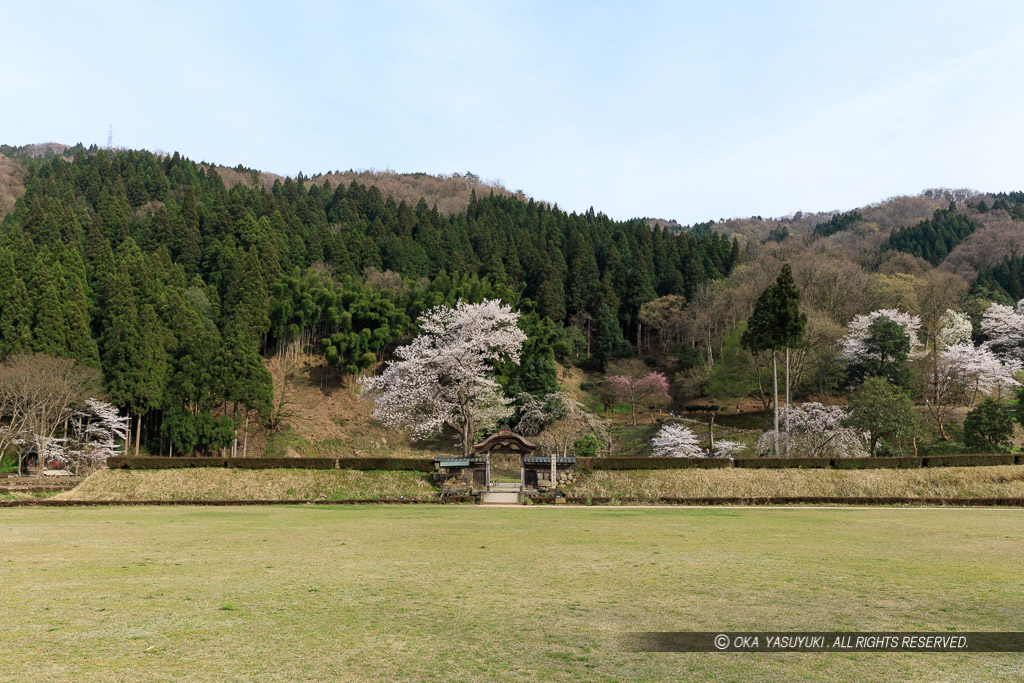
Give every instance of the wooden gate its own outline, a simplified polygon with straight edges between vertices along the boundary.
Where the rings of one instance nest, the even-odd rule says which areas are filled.
[[[477,469],[473,471],[473,484],[474,488],[482,489],[487,486],[486,473],[485,469]]]

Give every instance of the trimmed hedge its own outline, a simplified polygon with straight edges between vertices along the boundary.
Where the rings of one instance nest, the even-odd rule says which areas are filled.
[[[882,505],[891,506],[914,505],[943,506],[995,506],[1024,507],[1024,498],[954,498],[932,497],[846,497],[824,496],[805,496],[803,497],[728,497],[684,498],[662,497],[652,502],[672,505]],[[649,504],[653,501],[645,501],[638,499],[620,499],[620,502],[629,502],[639,504]]]
[[[334,459],[328,458],[304,458],[238,458],[226,460],[226,467],[238,469],[336,469]]]
[[[954,455],[928,456],[924,458],[924,467],[961,467],[1007,465],[1012,465],[1018,462],[1015,455],[1009,454],[985,454],[983,455]]]
[[[0,500],[0,507],[118,507],[141,506],[209,506],[213,507],[230,506],[332,505],[411,505],[428,504],[432,505],[471,504],[477,502],[473,496],[453,496],[445,499],[433,498],[429,499],[417,498],[382,499],[306,500],[299,499],[293,500],[145,500],[138,501],[126,500],[71,500],[37,499]]]
[[[961,455],[846,458],[737,458],[733,460],[718,458],[609,457],[605,458],[578,458],[578,465],[583,470],[640,470],[708,468],[783,469],[915,469],[925,467],[968,467],[973,466],[1024,465],[1024,454],[959,454]]]
[[[430,458],[340,458],[336,459],[338,469],[373,470],[410,471],[433,472],[435,468],[434,460]]]
[[[112,469],[136,469],[140,470],[198,468],[269,469],[334,469],[412,471],[430,472],[434,470],[434,463],[432,459],[424,458],[221,458],[128,456],[108,458],[108,467]]]
[[[108,458],[107,464],[110,469],[171,469],[200,467],[205,468],[220,468],[227,467],[228,459],[222,458],[180,457],[145,457],[120,456]]]
[[[956,455],[859,458],[716,458],[618,457],[581,457],[576,460],[580,470],[636,470],[745,468],[752,469],[910,469],[925,467],[968,467],[973,466],[1024,465],[1024,454],[962,454]],[[203,467],[245,469],[339,469],[434,472],[435,466],[432,458],[224,458],[128,456],[108,458],[108,466],[112,469],[167,469]]]
[[[907,457],[843,458],[831,458],[831,466],[836,469],[907,469],[920,468],[924,465],[922,457],[907,456]]]
[[[600,458],[578,458],[577,462],[581,469],[600,470],[642,470],[665,469],[683,469],[700,468],[704,469],[727,468],[732,467],[732,462],[726,458],[686,458],[654,457],[604,457]]]
[[[769,469],[790,469],[797,468],[801,469],[810,468],[828,468],[831,464],[831,459],[827,458],[738,458],[734,460],[734,466],[738,468]]]

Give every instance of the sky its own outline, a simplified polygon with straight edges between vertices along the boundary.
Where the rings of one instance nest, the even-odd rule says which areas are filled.
[[[594,208],[615,218],[656,217],[690,223],[723,218],[848,209],[937,186],[991,191],[1024,190],[1024,2],[822,2],[816,1],[686,2],[390,2],[215,2],[94,2],[0,0],[0,63],[5,64],[0,111],[0,143],[16,145],[48,141],[105,145],[112,125],[114,146],[181,153],[189,158],[289,175],[361,168],[442,174],[470,172],[574,212]]]

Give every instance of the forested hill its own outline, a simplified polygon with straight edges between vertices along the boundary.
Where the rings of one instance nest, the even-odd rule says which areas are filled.
[[[523,190],[510,191],[499,181],[487,181],[472,172],[433,175],[420,172],[406,173],[389,170],[359,170],[335,171],[308,176],[299,173],[299,178],[307,187],[311,184],[323,185],[325,181],[332,190],[340,184],[347,186],[354,181],[361,185],[376,185],[384,197],[391,195],[397,203],[403,201],[415,205],[421,197],[445,215],[464,212],[473,193],[482,196],[493,194],[527,199]],[[77,149],[58,143],[45,143],[16,147],[0,144],[0,219],[6,214],[24,189],[16,172],[18,165],[11,159],[47,159],[57,156],[71,157]],[[270,172],[237,166],[212,165],[229,191],[239,184],[271,190],[275,182],[286,180],[284,176]],[[94,146],[85,151],[93,153],[99,150]],[[205,169],[211,165],[201,162],[200,167]]]
[[[521,368],[504,371],[508,389],[545,390],[555,384],[553,356],[586,345],[598,360],[630,353],[629,341],[636,339],[641,304],[667,294],[692,295],[701,284],[728,275],[739,258],[739,244],[711,230],[697,236],[650,229],[644,220],[617,222],[600,213],[570,214],[548,205],[511,196],[471,194],[466,210],[448,215],[424,201],[397,201],[374,186],[278,180],[269,188],[241,182],[229,188],[217,171],[184,158],[133,151],[84,150],[81,146],[39,158],[18,158],[24,191],[4,218],[0,240],[0,358],[24,350],[71,357],[100,369],[108,398],[140,419],[154,451],[168,436],[179,453],[218,446],[233,427],[226,416],[270,409],[270,379],[259,357],[299,346],[321,353],[340,373],[357,373],[370,367],[413,333],[413,321],[425,308],[444,302],[498,296],[526,311],[523,323],[530,335]]]

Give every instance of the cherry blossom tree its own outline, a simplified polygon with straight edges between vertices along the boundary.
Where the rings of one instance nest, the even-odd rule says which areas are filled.
[[[107,459],[120,452],[118,443],[124,443],[129,429],[129,417],[121,415],[116,407],[110,404],[90,397],[85,402],[85,407],[74,416],[74,424],[78,439],[78,447],[69,453],[77,471],[83,465],[89,469],[106,468]]]
[[[954,365],[949,362],[950,356],[945,352],[950,348],[964,345],[972,347],[972,323],[967,315],[948,308],[940,317],[931,355],[930,369],[926,374],[929,383],[930,395],[925,402],[929,413],[935,422],[943,441],[948,439],[945,429],[946,416],[952,405],[949,394],[953,385]]]
[[[982,331],[988,338],[988,344],[994,352],[1002,358],[1024,361],[1024,298],[1017,303],[1016,308],[994,303],[990,305],[983,316],[980,327]]]
[[[478,304],[470,304],[460,300],[454,308],[440,306],[425,313],[418,322],[422,333],[394,353],[398,360],[389,361],[382,375],[361,380],[361,397],[375,400],[374,417],[385,426],[407,430],[414,440],[428,438],[441,432],[446,424],[458,434],[464,455],[470,455],[478,431],[491,430],[512,414],[511,400],[505,397],[493,376],[492,363],[506,361],[519,364],[521,346],[527,337],[517,325],[519,314],[497,300],[486,300]]]
[[[697,437],[693,431],[683,425],[677,423],[664,425],[653,438],[651,442],[654,455],[660,457],[699,457],[704,455]]]
[[[843,348],[843,357],[853,362],[857,362],[868,359],[869,350],[867,344],[868,329],[872,323],[881,317],[887,317],[894,323],[901,327],[909,340],[911,351],[922,344],[917,335],[921,330],[921,317],[906,312],[895,308],[880,308],[864,315],[856,315],[846,328],[847,332],[840,343]]]
[[[842,349],[841,356],[849,362],[849,380],[856,386],[869,376],[882,376],[892,383],[904,387],[910,386],[910,371],[906,361],[910,356],[917,355],[922,345],[919,336],[921,321],[920,317],[895,309],[879,309],[868,314],[856,316],[847,326],[847,333],[840,342]]]
[[[953,345],[969,343],[972,337],[972,325],[968,315],[948,308],[940,318],[937,339],[939,350]]]
[[[928,413],[937,426],[942,439],[948,439],[945,429],[946,418],[953,407],[959,405],[973,406],[979,397],[994,394],[998,397],[1002,392],[1020,384],[1013,376],[1022,369],[1021,362],[1011,358],[1004,361],[986,344],[976,347],[968,341],[947,346],[939,355],[933,372],[930,378],[929,399],[925,401]]]
[[[918,336],[921,325],[920,316],[915,316],[897,309],[880,309],[865,315],[858,315],[847,325],[847,333],[841,341],[842,356],[853,364],[870,360],[870,350],[867,344],[870,325],[880,318],[887,318],[900,326],[909,340],[912,354],[917,347],[921,346]]]
[[[1011,358],[1003,362],[989,346],[985,345],[976,348],[970,343],[952,345],[943,351],[941,358],[951,389],[959,390],[963,403],[973,406],[980,395],[999,394],[1011,387],[1019,386],[1019,382],[1014,379],[1014,374],[1022,369],[1021,362]]]
[[[849,415],[846,409],[836,406],[828,406],[815,402],[810,402],[790,408],[790,435],[792,452],[803,457],[864,457],[868,455],[866,438],[864,434],[844,424]],[[774,432],[770,431],[760,437],[757,443],[757,449],[762,454],[772,451],[775,438]]]
[[[105,468],[107,459],[121,451],[120,446],[125,442],[129,427],[129,417],[120,415],[116,406],[90,397],[84,401],[83,409],[71,413],[68,418],[71,429],[60,437],[49,434],[34,434],[28,439],[20,439],[15,442],[20,445],[34,444],[40,454],[40,464],[43,468],[49,462],[63,463],[77,475],[84,468],[88,470]]]
[[[718,457],[733,458],[748,447],[744,444],[739,442],[728,440],[718,440],[715,444],[712,455]]]
[[[669,386],[668,381],[664,374],[657,372],[648,372],[642,361],[632,360],[613,365],[606,379],[613,391],[617,400],[626,403],[630,406],[632,424],[636,425],[636,406],[640,404],[651,405],[667,405],[671,400],[668,391]]]

